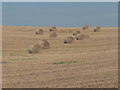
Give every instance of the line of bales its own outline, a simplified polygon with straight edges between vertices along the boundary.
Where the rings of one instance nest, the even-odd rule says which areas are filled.
[[[50,43],[47,41],[49,40],[44,39],[36,41],[33,45],[29,46],[28,51],[28,52],[32,54],[33,53],[38,53],[42,50],[40,49],[49,49],[50,47]],[[65,37],[63,41],[64,44],[68,44],[72,43],[75,39],[77,40],[81,40],[89,38],[89,35],[83,34],[79,31],[77,30],[78,31],[73,31],[73,36],[69,37]],[[54,26],[52,27],[50,27],[49,32],[50,32],[49,35],[50,38],[56,38],[57,36],[56,29],[58,29]],[[35,32],[35,34],[39,35],[42,34],[43,34],[44,30],[42,29],[37,29]],[[96,26],[94,27],[93,28],[94,33],[95,32],[99,32],[101,28],[102,27]],[[89,29],[89,26],[87,25],[85,25],[81,28],[84,30]]]

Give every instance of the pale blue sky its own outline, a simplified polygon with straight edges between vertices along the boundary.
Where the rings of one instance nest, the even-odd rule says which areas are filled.
[[[7,2],[119,2],[119,0],[0,0],[0,1]]]
[[[0,26],[2,26],[2,3],[0,1]]]
[[[20,3],[14,2],[4,2],[3,5],[2,13],[3,17],[2,16],[3,21],[3,25],[16,26],[49,26],[68,27],[79,27],[86,24],[90,26],[95,26],[93,25],[108,27],[113,27],[118,26],[118,3],[116,2],[73,2],[61,2],[57,3],[53,2],[18,2]]]

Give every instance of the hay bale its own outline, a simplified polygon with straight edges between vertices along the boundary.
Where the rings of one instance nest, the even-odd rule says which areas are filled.
[[[40,46],[36,43],[33,45],[29,46],[28,51],[30,53],[38,53],[40,50]]]
[[[56,29],[56,27],[54,26],[52,26],[51,29]]]
[[[50,48],[50,43],[45,39],[41,40],[38,40],[37,42],[41,49],[46,49]]]
[[[49,29],[49,31],[54,31],[51,29]]]
[[[80,33],[80,31],[73,31],[73,34],[74,36]]]
[[[78,34],[75,36],[76,40],[82,40],[90,37],[88,36],[90,35],[82,34]]]
[[[85,25],[81,28],[84,30],[89,28],[89,26],[87,25]]]
[[[64,38],[64,44],[68,44],[73,42],[72,41],[75,39],[72,37],[68,37]]]
[[[56,32],[52,31],[51,33],[50,31],[49,37],[57,37],[57,36]]]
[[[49,42],[45,39],[41,40],[39,40],[33,45],[32,45],[28,48],[28,52],[31,53],[39,53],[40,51],[40,50],[44,49],[48,49],[50,46]]]
[[[99,27],[95,26],[94,28],[94,32],[99,32],[101,28],[102,27]]]
[[[37,29],[35,32],[35,34],[43,34],[43,29]]]
[[[51,26],[53,27],[50,27],[49,31],[56,31],[56,27],[55,26]]]
[[[56,31],[56,29],[49,29],[49,31]]]
[[[73,42],[75,40],[74,37],[67,37],[70,38]]]

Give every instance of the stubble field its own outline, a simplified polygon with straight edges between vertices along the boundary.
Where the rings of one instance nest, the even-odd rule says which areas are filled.
[[[88,29],[89,30],[84,30],[83,31],[81,27],[70,27],[66,28],[58,27],[56,33],[57,31],[58,37],[56,38],[49,38],[49,34],[48,27],[40,27],[45,30],[43,35],[36,35],[35,32],[36,28],[41,28],[39,27],[21,27],[3,26],[3,30],[2,34],[3,36],[2,40],[3,46],[3,52],[2,71],[3,69],[2,78],[3,79],[2,83],[3,88],[57,88],[117,88],[118,86],[118,32],[117,27],[102,27],[100,32],[93,32],[92,28]],[[29,54],[27,51],[28,47],[34,43],[34,42],[39,39],[47,39],[50,44],[50,49],[45,49],[40,52],[41,53],[33,54]],[[82,34],[83,33],[87,34],[91,37],[89,39],[81,40],[76,40],[72,43],[66,46],[63,42],[64,37],[71,36],[74,30],[80,30]]]

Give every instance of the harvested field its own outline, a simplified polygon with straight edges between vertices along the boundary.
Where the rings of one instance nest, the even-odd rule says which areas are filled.
[[[48,32],[49,27],[19,27],[7,26],[3,26],[3,60],[2,67],[3,73],[2,80],[3,78],[2,84],[3,88],[117,88],[118,86],[118,32],[117,27],[101,27],[101,31],[97,33],[94,32],[92,28],[89,28],[89,30],[84,30],[83,31],[81,27],[65,27],[67,28],[57,27],[56,33],[57,31],[58,37],[56,38],[49,38],[49,30]],[[42,52],[35,54],[29,54],[27,51],[28,46],[33,44],[37,39],[46,39],[48,40],[50,44],[50,48],[42,50]],[[89,39],[81,40],[76,40],[72,43],[68,45],[63,44],[64,37],[71,37],[74,30],[80,30],[80,32],[84,34],[87,34],[91,37]],[[34,31],[38,28],[40,28],[44,30],[44,34],[42,35],[36,35]]]

